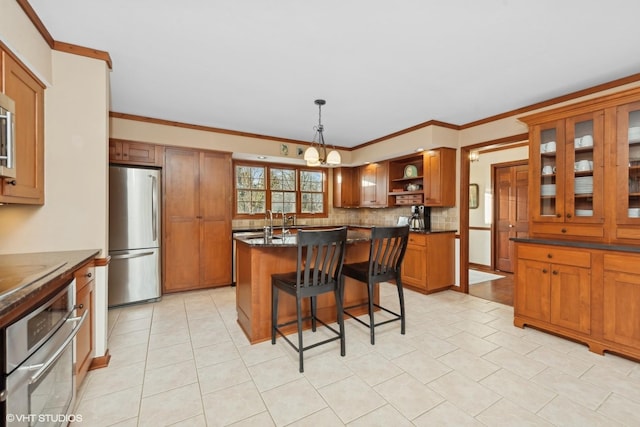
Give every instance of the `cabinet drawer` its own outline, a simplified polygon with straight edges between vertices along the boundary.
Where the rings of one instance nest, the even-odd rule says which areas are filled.
[[[608,254],[604,254],[604,269],[609,271],[613,271],[625,273],[636,274],[640,275],[640,255],[634,255]]]
[[[422,234],[414,233],[409,233],[408,244],[410,245],[421,246],[425,246],[426,244],[426,235]]]
[[[89,262],[76,271],[74,274],[76,281],[76,291],[80,290],[89,283],[95,278],[95,268],[93,262]]]
[[[543,234],[561,236],[571,236],[593,238],[604,238],[604,229],[600,226],[596,226],[575,224],[559,223],[558,224],[552,223],[534,223],[531,228],[532,233],[539,234]]]
[[[566,249],[562,249],[551,246],[518,246],[518,257],[521,258],[544,262],[582,267],[591,267],[591,254],[585,251]]]
[[[640,228],[635,227],[621,227],[619,226],[616,230],[616,238],[619,239],[627,239],[640,240]]]

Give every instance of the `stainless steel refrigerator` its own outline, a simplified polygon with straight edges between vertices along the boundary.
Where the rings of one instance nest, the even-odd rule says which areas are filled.
[[[109,307],[151,300],[156,300],[161,297],[160,266],[160,180],[160,170],[154,169],[119,166],[110,166],[109,177],[109,252],[111,258],[108,276],[108,303]]]

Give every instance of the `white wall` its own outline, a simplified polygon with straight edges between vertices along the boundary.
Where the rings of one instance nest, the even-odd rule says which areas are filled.
[[[50,50],[14,1],[0,0],[0,39],[9,47],[16,47],[21,50],[16,53],[36,76],[46,76],[45,105],[45,206],[0,205],[0,254],[91,249],[98,249],[102,257],[108,253],[107,229],[108,195],[107,178],[108,148],[109,70],[103,61]],[[106,350],[106,267],[100,267],[96,273],[96,356],[102,356]]]
[[[528,147],[524,146],[510,149],[480,153],[479,160],[470,164],[470,183],[479,185],[479,205],[477,209],[469,209],[469,227],[487,228],[491,228],[493,200],[492,187],[491,166],[494,165],[528,158]],[[478,229],[471,229],[469,235],[469,262],[488,266],[491,265],[491,233],[490,229],[477,230]]]

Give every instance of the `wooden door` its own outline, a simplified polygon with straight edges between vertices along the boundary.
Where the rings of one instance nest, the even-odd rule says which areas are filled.
[[[528,161],[494,168],[494,194],[496,195],[494,203],[494,223],[496,224],[494,238],[494,264],[496,269],[507,272],[514,272],[515,246],[511,238],[523,238],[528,236]]]
[[[167,148],[165,152],[164,187],[164,220],[165,224],[164,255],[164,292],[172,292],[197,288],[200,283],[200,212],[199,181],[199,152],[186,149]]]
[[[232,244],[231,239],[231,219],[232,213],[230,176],[231,178],[231,159],[229,154],[210,152],[203,152],[200,157],[200,178],[199,182],[200,212],[202,225],[200,237],[200,245],[202,249],[200,255],[200,284],[204,287],[230,284],[232,280],[231,261]]]

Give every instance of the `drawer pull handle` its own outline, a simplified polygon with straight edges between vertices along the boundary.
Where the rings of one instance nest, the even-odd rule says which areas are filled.
[[[566,228],[562,228],[561,231],[562,233],[566,233],[567,231],[567,229]]]
[[[547,253],[547,258],[551,259],[552,257],[553,259],[553,256],[550,252],[548,255]]]

